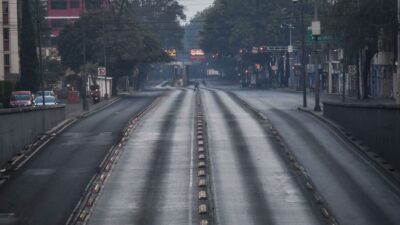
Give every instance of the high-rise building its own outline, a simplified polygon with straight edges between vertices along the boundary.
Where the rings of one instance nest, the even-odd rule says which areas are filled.
[[[0,80],[18,80],[20,72],[19,46],[18,25],[18,7],[17,0],[1,0],[0,8],[0,12],[3,16],[0,16]]]

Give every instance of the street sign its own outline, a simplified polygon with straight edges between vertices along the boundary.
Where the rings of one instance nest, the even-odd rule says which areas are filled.
[[[106,76],[106,68],[104,67],[98,67],[98,76]]]
[[[333,42],[336,40],[331,36],[329,35],[323,35],[323,34],[319,36],[318,37],[318,43],[323,44],[325,44]],[[307,37],[306,42],[309,43],[314,43],[315,41],[313,34],[312,29],[311,27],[308,27],[307,33]]]
[[[293,52],[293,47],[294,46],[290,45],[288,47],[288,52],[291,53]]]

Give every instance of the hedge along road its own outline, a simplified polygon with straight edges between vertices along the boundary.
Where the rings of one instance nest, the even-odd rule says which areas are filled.
[[[47,225],[64,224],[67,220],[80,198],[85,188],[109,150],[121,137],[121,131],[129,120],[153,102],[162,92],[143,92],[134,96],[127,96],[111,106],[75,123],[54,139],[27,163],[12,175],[11,179],[0,187],[0,224],[22,224],[26,225],[35,224]]]

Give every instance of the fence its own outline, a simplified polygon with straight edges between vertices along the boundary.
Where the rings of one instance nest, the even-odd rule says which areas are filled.
[[[375,152],[397,168],[400,169],[400,106],[391,105],[351,104],[338,103],[324,102],[324,115],[339,124],[357,138],[361,140]]]
[[[38,108],[17,108],[0,110],[0,166],[4,165],[9,160],[19,152],[26,146],[30,144],[41,134],[55,126],[65,119],[65,105],[60,105],[58,106],[49,106]]]

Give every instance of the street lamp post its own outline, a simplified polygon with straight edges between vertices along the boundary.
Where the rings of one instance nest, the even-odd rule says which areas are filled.
[[[103,16],[102,21],[102,26],[104,38],[103,49],[103,56],[105,72],[105,93],[104,98],[107,99],[108,99],[109,96],[108,91],[108,81],[107,77],[108,73],[107,62],[107,52],[108,34],[105,28],[105,17]],[[103,15],[104,15],[105,15],[105,7],[104,2],[101,6]]]
[[[346,92],[345,87],[346,89],[346,84],[345,63],[344,59],[341,59],[340,62],[342,69],[341,67],[342,73],[342,90],[343,88],[342,93],[342,102],[345,103],[346,101]]]
[[[398,47],[397,56],[397,79],[396,102],[398,104],[400,104],[400,30],[399,32],[400,26],[399,28],[400,22],[400,0],[398,0],[397,3],[398,4],[397,15],[398,18],[397,19],[398,26],[397,35],[397,49]]]
[[[314,19],[312,22],[311,27],[312,31],[312,35],[315,41],[315,56],[314,54],[315,60],[314,58],[315,66],[315,82],[316,80],[315,89],[315,104],[314,111],[318,111],[317,112],[321,111],[320,102],[320,78],[319,69],[318,64],[319,66],[318,53],[318,38],[321,34],[321,25],[319,20],[318,19],[318,8],[317,3],[315,0],[314,11]]]
[[[43,65],[42,50],[42,45],[41,34],[41,30],[40,11],[40,5],[39,0],[36,0],[36,15],[37,35],[38,51],[39,69],[41,84],[41,88],[42,94],[41,92],[42,98],[42,103],[44,107],[45,105],[45,100],[44,81]]]
[[[82,108],[84,111],[88,111],[89,109],[89,105],[87,99],[87,81],[88,79],[86,67],[87,60],[86,56],[87,58],[86,40],[86,18],[84,17],[86,9],[86,1],[83,1],[84,5],[82,21],[82,38],[83,38],[82,42],[83,47],[82,51],[83,57],[83,68],[84,70],[82,76]]]
[[[302,76],[303,102],[303,107],[306,108],[307,106],[307,76],[305,67],[306,65],[306,49],[305,40],[306,32],[304,22],[304,0],[292,0],[293,3],[299,3],[297,2],[301,1],[300,7],[301,19],[301,43],[302,47],[301,64],[302,64],[301,69]]]
[[[284,28],[286,26],[289,30],[289,46],[292,46],[292,31],[294,28],[293,24],[282,23],[281,26],[281,28]]]
[[[283,23],[282,25],[281,23],[281,28],[284,28],[285,25],[289,30],[289,42],[287,54],[288,55],[288,59],[287,59],[289,63],[289,77],[291,77],[292,65],[291,55],[293,51],[292,36],[292,31],[294,28],[295,27],[291,24],[289,24]],[[286,71],[287,71],[285,68],[285,77],[286,75]],[[286,66],[286,63],[285,64]]]

